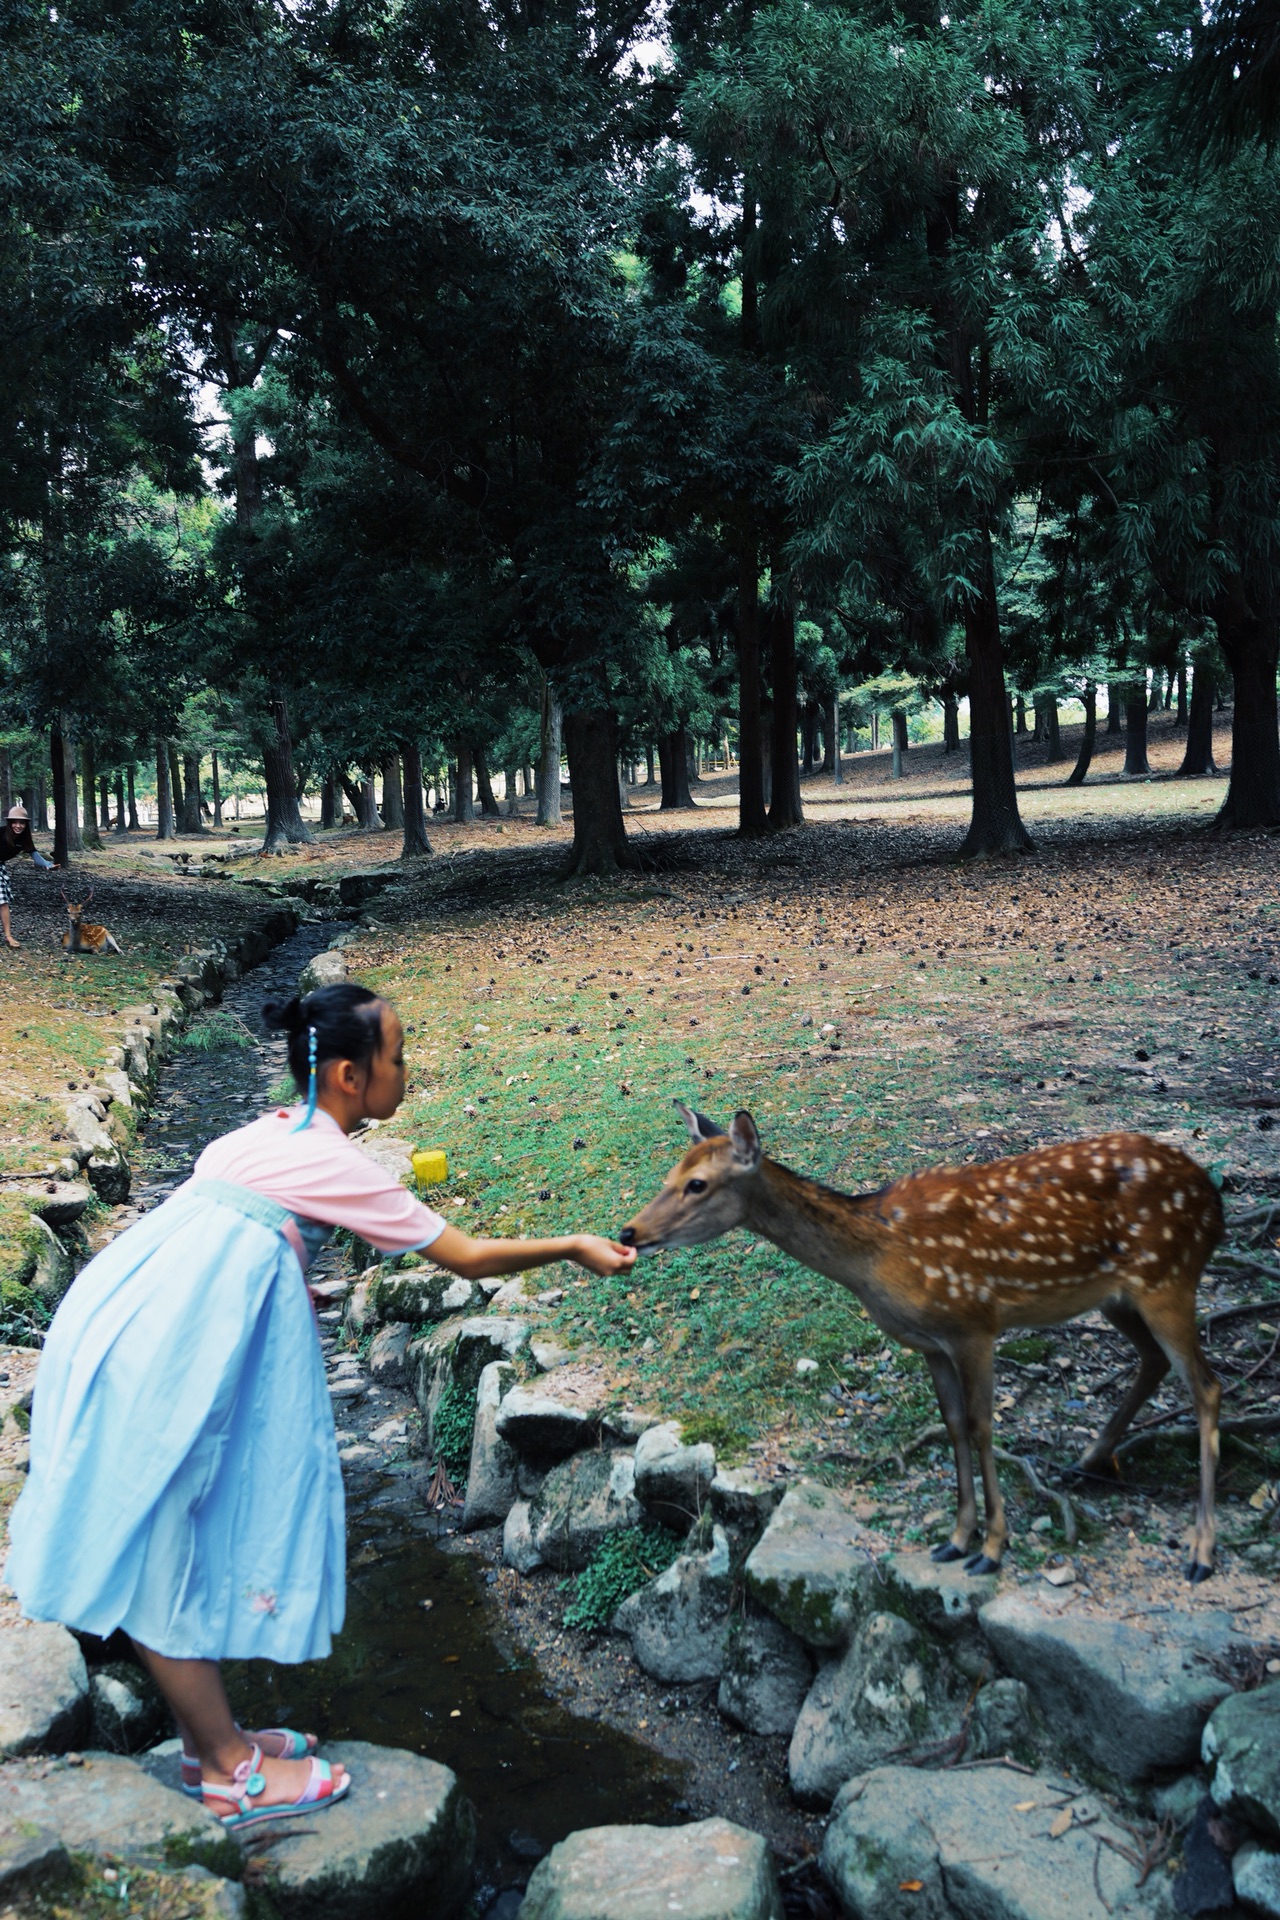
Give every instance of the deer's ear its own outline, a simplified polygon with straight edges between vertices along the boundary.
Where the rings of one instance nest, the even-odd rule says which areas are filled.
[[[735,1160],[744,1167],[755,1168],[762,1158],[762,1147],[759,1134],[751,1115],[744,1110],[739,1110],[729,1130],[729,1138],[732,1144]]]
[[[673,1102],[684,1121],[691,1138],[695,1144],[724,1137],[724,1129],[703,1115],[691,1109],[677,1099]]]

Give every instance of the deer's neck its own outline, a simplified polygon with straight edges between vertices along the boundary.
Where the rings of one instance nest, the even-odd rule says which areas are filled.
[[[873,1279],[873,1263],[881,1241],[868,1199],[843,1194],[767,1159],[763,1159],[750,1192],[748,1224],[798,1261],[862,1295]]]

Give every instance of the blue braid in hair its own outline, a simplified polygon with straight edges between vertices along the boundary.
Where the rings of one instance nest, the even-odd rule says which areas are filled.
[[[309,1071],[307,1104],[303,1115],[291,1132],[302,1131],[309,1126],[316,1112],[318,1092],[317,1057],[317,1035],[315,1026],[308,1026],[309,1039],[308,1048]]]

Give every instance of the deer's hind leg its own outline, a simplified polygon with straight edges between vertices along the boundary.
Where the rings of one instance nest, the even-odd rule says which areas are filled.
[[[1195,1319],[1194,1287],[1168,1285],[1143,1294],[1139,1311],[1187,1387],[1194,1403],[1200,1442],[1200,1480],[1198,1505],[1187,1578],[1194,1583],[1208,1578],[1213,1570],[1215,1534],[1215,1483],[1219,1447],[1218,1416],[1223,1387],[1204,1356]]]
[[[1136,1307],[1126,1297],[1117,1295],[1103,1302],[1100,1309],[1113,1326],[1130,1340],[1137,1351],[1139,1362],[1137,1374],[1105,1426],[1080,1460],[1078,1468],[1085,1473],[1119,1475],[1114,1451],[1137,1413],[1156,1390],[1169,1371],[1169,1357]]]
[[[968,1551],[976,1523],[977,1513],[972,1454],[965,1396],[960,1377],[952,1361],[944,1352],[937,1351],[924,1353],[932,1378],[942,1417],[952,1444],[957,1482],[957,1510],[955,1526],[949,1540],[931,1549],[931,1558],[941,1563],[963,1559]]]

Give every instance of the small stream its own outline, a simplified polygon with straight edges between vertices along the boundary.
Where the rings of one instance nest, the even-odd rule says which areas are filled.
[[[478,1814],[477,1905],[494,1920],[509,1920],[534,1862],[572,1830],[608,1823],[679,1823],[683,1772],[628,1736],[575,1716],[544,1687],[535,1663],[509,1642],[500,1612],[486,1597],[484,1572],[472,1559],[445,1552],[437,1542],[438,1520],[424,1508],[420,1488],[421,1462],[406,1462],[348,1484],[348,1603],[345,1627],[330,1660],[292,1668],[245,1662],[226,1671],[233,1706],[244,1725],[302,1725],[328,1740],[357,1739],[417,1751],[455,1770]],[[260,1038],[253,1048],[178,1049],[141,1138],[132,1195],[138,1209],[152,1207],[187,1175],[206,1142],[265,1111],[286,1068],[284,1041],[260,1035],[259,1008],[266,999],[292,994],[304,962],[332,944],[335,924],[305,924],[261,966],[226,992],[221,1006]],[[337,1271],[335,1254],[325,1253],[312,1272]]]

